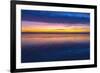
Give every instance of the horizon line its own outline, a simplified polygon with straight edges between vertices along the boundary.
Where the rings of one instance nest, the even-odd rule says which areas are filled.
[[[90,34],[90,32],[20,32],[23,34]]]

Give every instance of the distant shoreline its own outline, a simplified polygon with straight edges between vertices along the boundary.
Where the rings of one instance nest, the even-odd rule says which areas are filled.
[[[75,32],[77,33],[73,32],[48,32],[50,33],[46,32],[21,32],[21,34],[90,34],[90,32],[80,32],[82,33],[79,32]]]

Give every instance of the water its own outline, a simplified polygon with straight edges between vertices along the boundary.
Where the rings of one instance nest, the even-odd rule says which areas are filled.
[[[28,33],[30,34],[26,33],[22,33],[22,40],[21,55],[21,61],[22,63],[31,62],[38,62],[53,61],[62,61],[67,60],[65,61],[69,60],[67,61],[74,60],[83,60],[90,59],[90,38],[89,34],[46,34],[48,33],[42,34],[44,33],[40,34],[39,33],[37,34]]]

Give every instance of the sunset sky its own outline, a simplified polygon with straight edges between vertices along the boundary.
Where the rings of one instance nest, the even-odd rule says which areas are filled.
[[[78,33],[76,32],[80,33],[89,32],[90,30],[90,24],[89,26],[90,22],[90,14],[88,13],[70,12],[64,12],[48,11],[44,11],[28,10],[23,10],[21,11],[22,15],[21,13],[22,17],[21,15],[22,25],[22,32],[48,32],[46,33],[53,32],[51,33],[56,32],[60,33],[63,32],[65,33],[68,32]]]

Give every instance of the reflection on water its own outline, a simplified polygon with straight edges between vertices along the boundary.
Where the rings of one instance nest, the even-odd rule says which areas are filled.
[[[24,43],[31,44],[42,44],[46,43],[44,44],[52,43],[56,43],[69,42],[69,43],[72,42],[76,43],[79,42],[88,42],[89,40],[89,35],[87,34],[23,34],[22,37],[22,45],[23,43],[26,44]]]
[[[90,49],[90,39],[89,34],[29,34],[25,33],[27,34],[22,34],[22,62],[37,62],[50,61],[54,61],[69,60],[78,60],[89,59],[90,54],[89,49],[90,51],[89,47]]]

